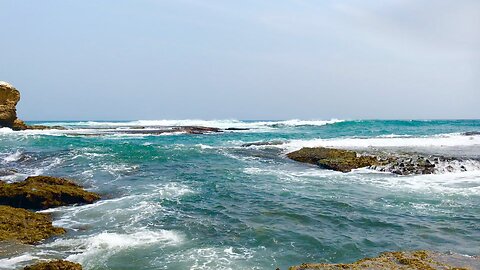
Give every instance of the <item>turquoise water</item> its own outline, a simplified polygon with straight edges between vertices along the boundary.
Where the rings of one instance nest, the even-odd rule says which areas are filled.
[[[50,210],[57,225],[69,229],[66,235],[0,258],[0,269],[17,269],[37,259],[64,258],[82,263],[85,269],[272,269],[278,267],[282,269],[305,262],[349,262],[390,250],[425,249],[456,252],[469,255],[480,255],[480,135],[464,136],[463,132],[480,130],[480,120],[435,121],[200,121],[187,120],[181,121],[82,122],[40,123],[51,125],[61,124],[71,128],[66,131],[30,131],[13,133],[3,129],[0,135],[0,168],[15,168],[19,173],[2,178],[15,182],[34,174],[71,177],[90,190],[100,193],[104,199],[92,205],[65,207]],[[354,148],[384,148],[425,151],[463,157],[460,162],[469,170],[421,176],[398,176],[361,169],[345,174],[322,169],[288,160],[284,154],[305,146],[328,146]],[[101,134],[99,130],[163,125],[215,125],[220,128],[243,127],[250,130],[200,135]],[[280,145],[241,147],[245,142],[282,141]]]

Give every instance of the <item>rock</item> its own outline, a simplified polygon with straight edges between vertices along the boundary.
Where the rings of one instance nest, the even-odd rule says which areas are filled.
[[[82,270],[82,266],[80,264],[62,260],[53,260],[55,261],[41,262],[37,263],[33,265],[24,267],[24,270]]]
[[[437,172],[441,172],[443,163],[451,164],[458,159],[439,156],[424,156],[417,154],[405,154],[378,152],[370,153],[366,154],[348,150],[320,147],[314,148],[306,148],[287,154],[288,158],[301,162],[318,165],[324,168],[344,172],[348,172],[353,169],[365,167],[369,169],[385,172],[389,172],[400,175],[427,174],[432,174]],[[450,172],[455,170],[451,165],[447,165],[444,170]],[[466,167],[462,165],[459,170],[466,171]],[[256,142],[252,144],[246,144],[243,146],[257,145]]]
[[[289,270],[325,270],[348,269],[359,269],[380,270],[387,269],[406,270],[410,269],[423,270],[457,269],[459,270],[478,269],[473,267],[480,265],[480,259],[477,257],[470,257],[454,254],[445,254],[436,252],[419,250],[421,251],[401,252],[389,252],[383,253],[379,256],[374,258],[365,258],[350,264],[304,264],[297,266],[290,267]]]
[[[64,228],[53,227],[50,215],[41,213],[36,213],[23,209],[0,205],[0,241],[15,241],[27,244],[34,244],[55,235],[59,235],[65,233]]]
[[[18,90],[8,83],[0,81],[0,127],[7,127],[12,128],[16,119],[17,121],[17,115],[16,106],[20,99],[20,94]]]
[[[480,131],[470,131],[468,132],[464,132],[463,135],[468,136],[473,136],[480,135]]]
[[[54,127],[37,125],[33,126],[26,125],[23,121],[17,118],[16,106],[20,99],[20,92],[14,87],[10,84],[4,81],[0,81],[0,127],[7,127],[17,131],[22,130],[33,129],[37,130],[50,129],[65,129],[64,127],[56,126]]]
[[[29,209],[46,209],[51,207],[55,207],[74,204],[81,204],[92,203],[101,197],[97,194],[86,191],[81,187],[70,180],[62,178],[58,178],[46,176],[35,176],[29,177],[24,181],[8,184],[0,180],[0,204]]]
[[[184,132],[190,134],[198,134],[213,133],[217,133],[222,132],[222,130],[218,128],[209,127],[195,126],[182,126],[180,127],[175,127],[174,130],[178,130],[180,132]]]
[[[344,172],[348,172],[354,169],[372,166],[379,164],[379,162],[376,157],[358,155],[356,152],[348,150],[337,149],[321,147],[314,148],[303,148],[300,150],[287,154],[288,157],[296,161],[318,165],[324,168]]]
[[[241,146],[243,147],[260,146],[276,145],[280,145],[284,143],[283,141],[262,141],[258,142],[255,142],[242,144]]]
[[[241,128],[229,127],[231,128],[227,128],[223,130],[230,131],[242,131],[251,130],[248,128]]]

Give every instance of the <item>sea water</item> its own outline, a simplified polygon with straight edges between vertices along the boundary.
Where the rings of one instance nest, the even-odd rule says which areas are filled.
[[[9,182],[20,181],[31,175],[48,175],[72,178],[87,189],[102,194],[102,200],[90,205],[61,207],[44,211],[52,214],[55,225],[68,229],[65,235],[47,240],[36,246],[8,246],[0,249],[0,269],[18,269],[39,259],[59,258],[81,263],[85,269],[273,269],[309,262],[350,262],[385,251],[423,249],[472,255],[480,254],[480,135],[467,135],[463,132],[480,131],[480,120],[380,121],[345,121],[333,119],[328,121],[302,121],[172,120],[105,122],[98,121],[68,122],[29,122],[33,124],[66,126],[68,130],[53,130],[13,132],[7,128],[0,129],[0,170],[16,170],[0,178]],[[341,173],[289,160],[284,154],[304,147],[324,146],[361,149],[388,149],[403,152],[418,152],[457,157],[457,164],[452,170],[430,175],[401,176],[364,169]],[[186,125],[246,129],[198,135],[176,133],[159,135],[148,134],[148,127]],[[121,130],[146,127],[146,133],[126,134]],[[272,145],[241,146],[252,142],[276,142]]]

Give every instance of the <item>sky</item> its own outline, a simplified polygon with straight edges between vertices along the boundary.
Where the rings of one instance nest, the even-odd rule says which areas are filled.
[[[14,85],[22,94],[18,109],[19,116],[26,120],[119,120],[152,119],[426,119],[480,118],[480,0],[262,0],[229,1],[225,0],[101,0],[0,0],[0,79]]]

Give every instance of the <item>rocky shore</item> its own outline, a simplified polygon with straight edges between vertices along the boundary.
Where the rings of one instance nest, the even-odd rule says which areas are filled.
[[[372,152],[362,152],[350,150],[321,147],[316,147],[312,148],[304,148],[287,154],[287,158],[300,162],[316,165],[322,168],[343,172],[349,172],[354,169],[365,168],[383,172],[388,172],[400,175],[410,175],[431,174],[444,171],[451,172],[456,170],[465,171],[468,169],[464,166],[460,164],[457,169],[452,166],[455,162],[460,163],[460,160],[452,157],[448,157],[432,155],[426,155],[415,153],[404,153],[382,152],[378,151]]]
[[[419,250],[421,251],[399,252],[389,252],[383,253],[379,256],[374,258],[365,258],[350,264],[323,264],[307,263],[297,266],[290,267],[289,270],[319,270],[356,269],[383,270],[381,269],[404,270],[458,270],[479,269],[480,262],[480,258],[476,257],[471,257],[455,254],[449,254]]]
[[[33,245],[54,236],[58,236],[67,233],[65,229],[53,226],[51,216],[48,214],[35,212],[31,210],[41,210],[60,206],[92,203],[100,199],[100,195],[85,190],[72,180],[48,176],[32,176],[20,182],[8,183],[0,180],[0,241]],[[75,270],[82,269],[79,264],[63,261],[52,261],[48,262],[40,262],[35,265],[26,267],[25,269],[52,269]]]

